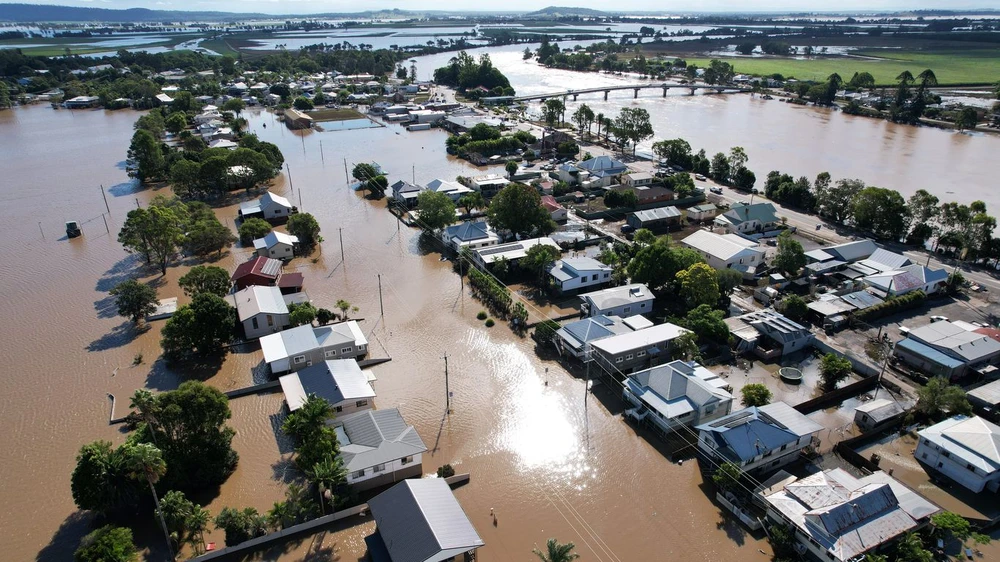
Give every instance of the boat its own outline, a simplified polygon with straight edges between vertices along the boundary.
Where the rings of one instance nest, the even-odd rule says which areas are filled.
[[[66,221],[66,233],[68,238],[75,238],[81,236],[82,234],[78,221]]]

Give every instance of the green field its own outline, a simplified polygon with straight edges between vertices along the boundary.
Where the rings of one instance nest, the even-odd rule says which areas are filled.
[[[341,109],[323,108],[307,112],[316,122],[349,120],[360,119],[365,119],[364,115],[352,109]]]
[[[30,45],[26,47],[19,47],[23,54],[37,56],[64,56],[68,47],[72,55],[83,55],[102,52],[115,52],[122,48],[142,48],[165,47],[171,48],[181,43],[206,36],[190,33],[183,34],[177,33],[163,33],[157,35],[164,37],[162,41],[140,45],[104,46],[99,43],[120,38],[113,36],[74,37],[38,37],[23,39],[0,40],[0,49],[8,48],[12,45]]]
[[[905,69],[916,75],[928,68],[934,71],[940,85],[994,84],[1000,81],[1000,48],[994,49],[981,49],[918,51],[907,51],[892,49],[870,49],[854,51],[855,55],[878,58],[874,59],[852,56],[835,56],[801,60],[782,58],[754,58],[732,57],[720,59],[732,64],[737,73],[768,75],[777,73],[801,80],[824,81],[831,73],[837,73],[847,81],[856,72],[870,72],[879,85],[896,84],[895,78]],[[689,63],[703,67],[708,66],[710,58],[682,57]]]

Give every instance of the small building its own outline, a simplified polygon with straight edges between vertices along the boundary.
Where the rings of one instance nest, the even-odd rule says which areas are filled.
[[[354,359],[339,359],[337,360],[326,360],[290,374],[279,377],[279,382],[290,411],[294,412],[304,405],[309,395],[316,395],[327,400],[336,414],[345,414],[373,408],[376,395],[369,378]]]
[[[686,329],[669,323],[664,323],[598,340],[590,344],[594,352],[593,357],[607,372],[626,374],[657,364],[660,359],[670,357],[671,342],[678,337],[690,331]]]
[[[1000,489],[1000,427],[978,416],[968,417],[959,415],[948,419],[918,432],[918,444],[914,454],[918,461],[962,486],[976,493],[986,490],[995,493]]]
[[[646,314],[652,311],[655,297],[646,285],[637,283],[580,294],[581,304],[581,312],[584,316],[591,317],[603,315],[608,316],[628,317],[637,314]]]
[[[443,193],[449,196],[452,200],[457,202],[463,195],[474,192],[473,190],[459,183],[452,181],[435,179],[427,183],[426,190]]]
[[[675,191],[658,185],[646,185],[633,187],[624,185],[607,187],[608,191],[615,191],[623,194],[630,192],[635,195],[637,205],[642,208],[657,208],[666,206],[675,199]],[[584,182],[585,186],[592,187],[588,182]]]
[[[311,127],[314,121],[313,117],[301,111],[290,108],[284,110],[284,120],[287,126],[291,129],[306,129]]]
[[[491,198],[510,183],[508,179],[496,174],[490,174],[488,175],[475,177],[471,179],[471,185],[473,189],[480,192],[487,199]]]
[[[329,359],[363,359],[367,353],[368,341],[355,320],[335,324],[317,327],[310,325],[299,326],[261,337],[260,342],[265,362],[269,365],[272,373],[294,372]]]
[[[393,201],[408,208],[413,208],[417,206],[420,192],[425,191],[424,187],[407,182],[403,180],[398,180],[390,186]]]
[[[369,409],[338,417],[333,421],[340,447],[340,456],[347,473],[347,484],[356,492],[372,489],[410,478],[419,478],[422,473],[422,454],[428,449],[413,426],[406,423],[398,409],[374,410]]]
[[[155,96],[155,98],[160,104],[165,105],[169,105],[173,103],[174,99],[165,93],[160,93]]]
[[[680,225],[682,214],[676,207],[671,206],[631,212],[626,216],[626,223],[635,229],[644,228],[656,232],[666,230],[673,226]]]
[[[499,237],[485,221],[468,221],[458,224],[449,226],[442,230],[441,235],[442,241],[455,251],[459,252],[464,248],[473,249],[499,245]]]
[[[262,218],[268,221],[275,222],[285,220],[297,211],[297,208],[290,203],[288,199],[268,191],[259,199],[241,203],[239,213],[239,219],[244,220],[251,218]]]
[[[216,139],[209,142],[208,147],[211,148],[222,148],[230,150],[235,150],[239,145],[235,142],[231,140],[227,139]]]
[[[745,408],[709,423],[699,425],[698,456],[711,467],[726,462],[730,462],[740,467],[743,472],[757,476],[771,473],[797,460],[801,451],[812,444],[813,437],[824,428],[784,402],[775,402],[764,406]]]
[[[966,394],[969,401],[975,408],[981,409],[988,413],[995,415],[1000,409],[1000,380],[996,380],[979,387],[968,390]]]
[[[566,208],[555,200],[554,196],[548,195],[541,196],[541,206],[545,208],[549,213],[553,221],[558,222],[564,222],[568,220],[568,212]]]
[[[713,203],[707,203],[693,207],[687,208],[687,218],[692,221],[701,222],[714,219],[717,213],[718,209]]]
[[[725,320],[735,341],[734,345],[737,353],[752,352],[762,359],[768,360],[804,349],[813,343],[814,336],[810,330],[775,311],[768,309],[729,318]]]
[[[623,163],[608,156],[599,156],[580,162],[575,166],[579,170],[588,173],[588,187],[604,187],[612,185],[620,176],[629,170]]]
[[[419,124],[430,124],[442,120],[446,115],[444,111],[422,110],[409,111],[409,113],[411,120]]]
[[[1000,342],[984,334],[968,330],[950,321],[938,321],[910,330],[905,338],[896,342],[893,352],[894,356],[907,365],[931,376],[940,376],[955,380],[979,370],[984,370],[996,365],[1000,359]]]
[[[284,260],[291,259],[294,257],[295,249],[299,242],[297,237],[282,232],[272,231],[262,238],[256,239],[252,242],[258,256]]]
[[[697,363],[677,360],[666,364],[653,367],[629,375],[624,381],[623,399],[633,407],[625,409],[625,417],[648,423],[665,435],[678,430],[683,426],[689,428],[713,420],[730,413],[733,397],[728,389],[728,383],[716,374]]]
[[[715,218],[715,225],[724,228],[727,233],[755,233],[775,229],[781,224],[774,207],[771,203],[758,203],[751,205],[735,204],[729,210]]]
[[[590,361],[591,343],[600,339],[633,331],[620,317],[600,315],[586,318],[565,324],[556,333],[555,344],[560,354],[564,353],[583,361]]]
[[[238,266],[236,270],[231,277],[231,281],[235,284],[237,289],[241,290],[249,286],[257,285],[270,286],[276,285],[278,280],[281,275],[282,261],[258,256]]]
[[[278,332],[290,325],[288,303],[306,302],[309,298],[303,293],[297,293],[290,295],[282,295],[278,287],[262,286],[254,285],[226,297],[237,311],[238,320],[247,339],[255,339],[267,334]]]
[[[758,269],[764,264],[765,252],[757,249],[757,243],[735,234],[720,235],[706,230],[698,230],[682,240],[680,244],[693,249],[703,256],[708,264],[717,270],[728,269],[734,269],[743,274],[744,278],[752,278],[756,276]]]
[[[375,523],[375,532],[365,538],[369,559],[373,562],[472,562],[477,560],[476,551],[485,544],[476,531],[445,480],[441,478],[405,479],[367,502]]]
[[[64,101],[64,106],[68,109],[76,109],[97,107],[100,103],[100,98],[97,96],[77,96],[75,97]]]
[[[633,172],[623,176],[622,184],[631,187],[645,186],[652,185],[656,179],[653,174],[646,172]]]
[[[880,430],[902,419],[905,414],[905,410],[901,404],[895,400],[883,399],[875,399],[860,405],[855,408],[854,422],[862,432],[868,432]]]
[[[555,285],[561,293],[566,293],[589,287],[599,286],[610,282],[613,268],[592,258],[586,257],[570,257],[555,262],[549,271],[549,275],[554,281]]]
[[[867,553],[876,553],[908,533],[915,532],[928,525],[931,516],[940,511],[938,507],[899,481],[880,471],[858,478],[837,467],[802,478],[793,477],[778,489],[763,496],[767,509],[767,518],[773,523],[792,528],[798,552],[808,552],[812,559],[845,562],[862,560]]]
[[[561,251],[557,243],[550,238],[546,237],[527,239],[509,243],[500,244],[486,248],[481,248],[473,250],[472,258],[481,267],[487,267],[502,259],[513,265],[528,254],[526,253],[531,247],[542,244],[547,245]]]

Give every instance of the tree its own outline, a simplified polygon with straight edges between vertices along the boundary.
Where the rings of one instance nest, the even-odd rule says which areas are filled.
[[[800,242],[792,238],[790,231],[786,230],[778,236],[777,249],[774,260],[774,265],[778,270],[790,275],[797,275],[800,270],[806,265],[806,259],[803,248]]]
[[[541,204],[541,197],[536,189],[528,185],[517,183],[511,183],[502,189],[493,199],[487,211],[487,220],[494,229],[507,231],[512,234],[527,237],[533,235],[544,235],[554,231],[555,225],[549,213]]]
[[[793,320],[801,320],[808,312],[808,307],[806,301],[801,297],[797,295],[791,295],[779,302],[779,308],[783,315]]]
[[[182,492],[173,490],[166,493],[160,501],[159,515],[163,520],[170,535],[176,542],[178,546],[190,542],[196,545],[200,543],[200,536],[203,532],[209,519],[208,511],[186,498]]]
[[[744,386],[741,390],[742,402],[745,407],[758,407],[766,405],[770,403],[772,399],[772,392],[762,383],[751,383]]]
[[[728,183],[730,172],[730,167],[729,160],[724,153],[718,152],[711,158],[711,176],[714,181],[721,183]]]
[[[719,302],[720,294],[718,283],[718,277],[714,269],[706,263],[696,263],[677,273],[676,277],[680,284],[680,293],[689,307],[694,308],[705,304],[710,308],[715,306]]]
[[[820,372],[824,387],[828,390],[834,390],[838,383],[848,378],[853,369],[851,362],[845,357],[832,353],[828,353],[822,357],[820,367]]]
[[[364,163],[360,163],[355,165],[352,171],[352,177],[358,181],[363,183],[379,175],[378,171],[372,164]]]
[[[134,134],[127,154],[126,167],[129,176],[138,179],[140,183],[145,183],[147,179],[156,177],[162,172],[164,165],[164,157],[159,143],[150,131],[139,129]]]
[[[701,304],[689,311],[684,322],[684,326],[697,334],[699,338],[711,340],[721,343],[725,343],[729,340],[730,331],[724,320],[724,312],[721,310],[714,310],[709,304]]]
[[[127,465],[130,477],[135,480],[145,479],[149,486],[156,507],[156,511],[170,552],[174,552],[169,533],[160,506],[159,499],[154,486],[166,473],[167,467],[160,450],[151,444],[146,443],[130,444],[126,444]]]
[[[7,109],[11,107],[10,93],[9,88],[6,82],[0,81],[0,109]]]
[[[487,206],[481,192],[475,191],[464,195],[458,200],[458,205],[466,209],[466,213],[471,214],[472,210],[481,209],[485,209]]]
[[[325,515],[325,507],[328,502],[332,503],[333,498],[324,496],[329,492],[331,494],[346,482],[347,471],[343,464],[342,458],[338,456],[324,459],[317,463],[310,469],[306,471],[306,477],[316,485],[318,494],[320,499],[319,503]]]
[[[862,72],[858,73],[856,72],[848,83],[849,87],[854,90],[871,89],[875,87],[875,79],[869,72]]]
[[[555,125],[557,122],[561,122],[561,118],[565,111],[565,105],[561,99],[553,98],[545,101],[542,107],[544,120],[550,127]]]
[[[235,310],[224,300],[214,293],[197,293],[190,304],[180,307],[163,327],[161,344],[168,359],[176,359],[195,354],[204,356],[219,351],[224,343],[232,338],[236,317]]]
[[[74,551],[74,562],[135,562],[138,558],[137,550],[133,542],[132,529],[110,525],[106,525],[84,536],[79,547]]]
[[[907,244],[922,245],[934,235],[934,228],[931,224],[939,214],[939,199],[925,190],[921,189],[916,191],[914,195],[909,198],[906,205],[906,213],[908,232],[906,239]]]
[[[199,265],[193,267],[183,276],[178,280],[178,284],[188,296],[194,296],[201,293],[208,293],[223,297],[228,293],[232,284],[228,272],[220,267]]]
[[[653,144],[653,150],[657,157],[672,165],[677,165],[685,169],[690,169],[692,157],[691,148],[690,144],[683,139],[676,139],[660,141]]]
[[[297,237],[301,245],[308,248],[312,246],[319,241],[320,226],[314,217],[308,213],[297,213],[289,218],[286,224],[286,228],[289,234]]]
[[[854,197],[865,187],[864,181],[858,180],[842,179],[833,187],[829,187],[821,191],[817,188],[817,205],[819,214],[841,224],[849,218]]]
[[[266,517],[262,515],[254,508],[249,507],[242,510],[226,507],[215,517],[214,522],[216,528],[221,529],[225,532],[225,546],[234,546],[246,541],[266,534],[268,525]]]
[[[730,154],[728,158],[729,168],[733,177],[740,170],[746,167],[746,163],[748,162],[748,157],[743,147],[737,146],[731,148]]]
[[[529,248],[524,258],[521,260],[520,265],[526,270],[531,272],[536,276],[539,283],[543,286],[545,285],[546,275],[553,263],[561,257],[561,252],[556,248],[543,244],[538,244]]]
[[[580,556],[573,552],[575,546],[572,542],[561,544],[554,537],[547,540],[545,553],[537,548],[531,551],[543,562],[570,562],[579,558]]]
[[[456,221],[455,202],[445,193],[426,190],[419,192],[418,199],[419,222],[426,229],[433,232],[443,229]]]
[[[351,303],[343,299],[339,299],[336,303],[336,307],[341,310],[341,316],[342,320],[348,320],[348,311],[358,312],[358,307],[350,305]]]
[[[742,476],[742,471],[738,465],[729,461],[720,464],[712,476],[712,479],[716,486],[724,492],[730,492],[737,489],[740,484]]]
[[[253,240],[263,237],[272,230],[272,226],[266,220],[259,218],[251,218],[244,221],[239,228],[239,239],[242,245],[246,246],[250,246]]]
[[[896,241],[901,239],[906,229],[907,220],[906,215],[907,209],[905,200],[897,191],[870,186],[859,191],[851,201],[851,214],[856,227],[871,231],[876,237]]]
[[[752,171],[745,167],[742,167],[731,172],[732,177],[731,182],[735,188],[746,191],[750,191],[754,186],[756,182],[756,176]]]
[[[593,122],[595,115],[592,109],[585,104],[581,104],[579,108],[573,113],[572,118],[573,121],[577,126],[581,132],[584,128],[589,128],[590,124]]]
[[[304,472],[326,459],[336,457],[339,453],[339,445],[336,433],[327,423],[333,416],[333,409],[326,400],[315,395],[309,395],[304,405],[288,416],[282,426],[282,431],[293,437],[297,441],[295,463]]]
[[[757,46],[754,42],[745,42],[736,45],[736,51],[743,55],[749,55],[753,53]]]
[[[236,239],[232,232],[213,215],[211,217],[199,219],[189,225],[183,239],[183,248],[192,255],[203,256],[215,253],[221,256],[222,250],[232,246]]]
[[[678,272],[696,263],[703,263],[704,259],[696,252],[689,248],[672,248],[665,239],[661,239],[640,249],[629,262],[627,266],[628,276],[636,283],[643,283],[654,289],[659,289],[675,281]]]
[[[289,305],[289,321],[292,327],[309,324],[310,326],[315,321],[317,314],[317,309],[310,302]]]
[[[155,289],[134,279],[129,279],[116,285],[109,293],[115,300],[119,315],[130,319],[137,324],[145,317],[155,312],[158,302],[157,294]]]
[[[320,325],[324,325],[328,324],[336,318],[336,314],[332,311],[328,309],[324,308],[319,308],[316,313],[316,319]]]
[[[638,245],[647,245],[655,243],[657,241],[657,237],[651,230],[644,228],[640,228],[633,233],[633,242]]]
[[[947,511],[941,511],[931,516],[931,523],[934,528],[935,534],[942,538],[946,538],[950,536],[963,542],[971,535],[972,531],[971,525],[968,520],[957,514]]]
[[[221,109],[224,111],[230,112],[238,114],[244,110],[246,106],[245,102],[239,98],[232,98],[223,103]]]
[[[200,193],[201,177],[201,163],[186,159],[181,159],[174,163],[170,169],[169,178],[175,192],[178,196],[185,197],[194,195]]]
[[[76,459],[76,464],[71,477],[71,490],[74,502],[79,509],[93,511],[103,514],[109,514],[115,511],[134,506],[137,500],[138,490],[133,481],[128,478],[128,469],[127,458],[122,447],[115,449],[109,441],[95,441],[81,447]]]
[[[167,131],[175,134],[179,133],[187,127],[188,123],[184,114],[180,112],[176,112],[169,115],[165,121],[165,127]]]
[[[960,130],[971,129],[975,129],[977,125],[979,117],[978,118],[978,113],[973,107],[963,107],[958,113],[955,119],[955,126]]]
[[[951,416],[958,415],[972,415],[972,409],[965,392],[960,386],[952,385],[945,377],[933,377],[924,386],[918,389],[918,401],[915,408],[917,412],[930,422],[935,423]]]
[[[933,562],[934,560],[932,553],[923,548],[923,543],[918,534],[910,532],[904,535],[896,544],[896,560],[902,562],[902,561],[911,562]]]
[[[314,109],[314,105],[311,100],[303,96],[301,96],[294,99],[293,106],[296,110],[303,111]]]
[[[508,178],[512,179],[516,173],[519,167],[516,161],[508,161],[505,165],[505,170],[508,176]]]
[[[613,128],[617,137],[627,140],[633,144],[633,154],[634,156],[637,144],[653,136],[654,131],[650,121],[650,117],[648,111],[642,108],[631,108],[627,107],[622,109],[618,116],[615,118]]]
[[[148,264],[155,260],[163,275],[165,274],[168,261],[176,252],[183,235],[180,226],[180,221],[172,209],[152,205],[147,209],[136,209],[129,212],[126,220],[119,234],[118,240],[128,252],[137,252],[145,254]]]
[[[742,284],[743,276],[741,272],[732,269],[717,270],[719,290],[721,294],[728,297],[733,293],[734,289]]]
[[[686,332],[675,338],[671,343],[672,359],[680,359],[686,361],[701,361],[700,350],[697,341],[697,334],[690,332]]]

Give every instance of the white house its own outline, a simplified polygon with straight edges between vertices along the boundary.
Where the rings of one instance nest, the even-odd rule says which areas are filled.
[[[517,262],[526,256],[529,249],[537,245],[546,245],[552,247],[561,252],[559,245],[549,237],[539,237],[541,238],[527,239],[474,250],[472,256],[474,261],[481,267],[485,267],[503,259],[512,264]]]
[[[741,272],[746,277],[752,278],[756,273],[758,268],[763,265],[765,256],[763,251],[756,249],[757,243],[734,234],[721,235],[704,230],[698,230],[682,240],[681,244],[693,249],[703,256],[708,264],[715,269],[734,269]]]
[[[655,298],[647,286],[637,283],[622,286],[609,288],[579,295],[581,302],[581,312],[586,316],[591,317],[601,315],[625,317],[637,314],[646,314],[652,311],[653,303]]]
[[[609,337],[594,341],[591,345],[594,359],[609,372],[626,374],[655,364],[662,357],[670,357],[671,342],[678,337],[690,331],[670,323],[664,323]]]
[[[340,456],[347,473],[347,483],[356,491],[363,491],[409,478],[420,477],[422,473],[422,454],[428,449],[413,426],[407,424],[397,408],[382,410],[365,410],[338,417],[333,421],[340,447]]]
[[[241,203],[239,213],[241,219],[256,217],[270,221],[286,219],[293,214],[295,209],[288,199],[268,191],[260,199]]]
[[[890,400],[881,398],[879,399],[871,400],[856,407],[854,419],[855,423],[863,432],[867,432],[881,428],[900,419],[905,413],[905,409],[903,405],[894,399]]]
[[[453,181],[436,179],[427,183],[426,190],[444,193],[449,196],[452,200],[457,202],[463,195],[474,192],[463,185]]]
[[[724,379],[697,363],[678,360],[633,373],[624,379],[623,397],[632,407],[626,409],[625,415],[639,422],[649,423],[661,433],[669,434],[685,426],[690,427],[713,420],[730,413],[733,398]]]
[[[692,221],[702,222],[708,220],[714,219],[719,209],[713,203],[706,203],[698,206],[691,207],[687,209],[687,218]]]
[[[751,205],[735,204],[729,210],[715,218],[715,225],[723,227],[728,233],[753,233],[776,228],[780,223],[774,207],[771,203],[758,203]]]
[[[336,324],[317,327],[310,325],[299,326],[261,337],[260,342],[265,361],[269,366],[272,373],[294,372],[328,359],[362,359],[367,353],[367,340],[356,321],[352,320]]]
[[[634,187],[650,185],[654,183],[655,179],[653,174],[646,172],[633,172],[623,176],[623,185]]]
[[[800,552],[810,552],[812,559],[844,562],[861,560],[867,553],[874,553],[906,534],[921,529],[940,508],[882,471],[858,478],[839,468],[799,478],[792,477],[776,490],[764,491],[763,500],[767,507],[767,519],[779,525],[791,527]]]
[[[929,427],[918,432],[918,445],[914,455],[920,462],[964,487],[977,493],[987,490],[996,493],[1000,487],[1000,427],[980,417],[968,417],[959,415]]]
[[[610,316],[598,315],[570,322],[564,325],[557,331],[554,341],[560,354],[564,353],[581,360],[590,361],[590,351],[592,342],[619,334],[630,332],[634,329],[617,316]]]
[[[627,166],[621,162],[614,159],[608,156],[600,156],[579,162],[576,166],[581,172],[587,172],[586,180],[580,179],[581,183],[585,183],[588,188],[605,187],[613,184],[620,176],[628,171]]]
[[[344,360],[327,360],[279,378],[279,382],[290,411],[294,412],[303,406],[309,395],[314,394],[327,400],[337,414],[345,414],[373,408],[373,404],[376,394],[367,376],[353,359]]]
[[[238,320],[242,326],[246,339],[253,339],[280,331],[289,325],[289,315],[288,304],[306,302],[309,297],[304,293],[296,293],[288,295],[282,295],[280,288],[276,286],[267,286],[253,285],[226,297],[236,309]]]
[[[465,222],[447,227],[441,231],[441,240],[458,253],[464,248],[473,249],[494,246],[499,244],[499,237],[485,221],[476,221],[474,222]]]
[[[424,187],[407,182],[403,180],[399,180],[390,186],[393,200],[404,205],[408,208],[412,208],[416,206],[420,192],[425,191]]]
[[[475,177],[471,179],[472,188],[480,192],[486,199],[491,198],[510,183],[508,179],[496,174],[490,174],[488,175]]]
[[[570,257],[558,261],[550,268],[549,273],[560,292],[569,292],[584,288],[598,286],[610,282],[613,268],[592,258],[586,257]]]
[[[275,231],[271,231],[262,238],[256,239],[252,242],[258,256],[284,260],[293,258],[295,247],[298,243],[298,237],[281,232]]]
[[[824,428],[782,401],[759,407],[750,407],[697,427],[699,433],[698,454],[712,466],[726,462],[734,463],[747,473],[759,474],[770,473],[795,461],[803,449],[812,443],[813,437]]]

